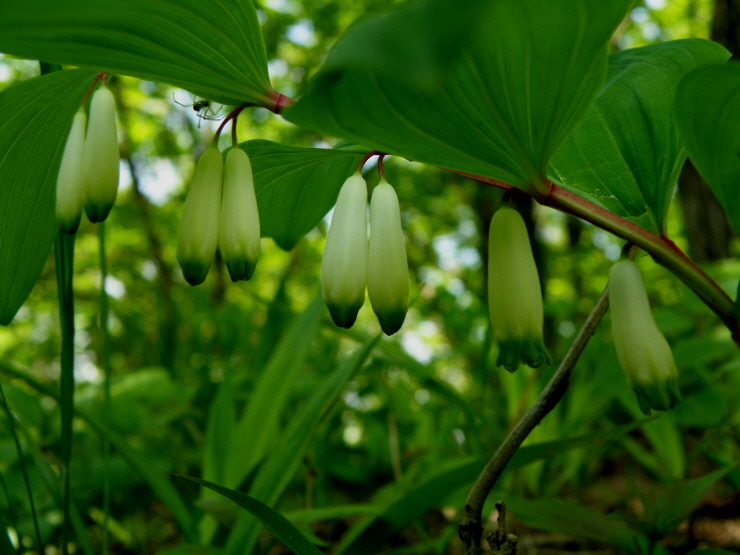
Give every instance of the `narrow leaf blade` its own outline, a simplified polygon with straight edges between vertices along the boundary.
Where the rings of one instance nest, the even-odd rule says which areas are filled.
[[[173,476],[196,483],[211,489],[221,494],[235,502],[259,519],[265,527],[297,555],[321,555],[320,551],[289,521],[279,513],[258,500],[240,492],[222,487],[214,483],[183,475],[173,474]]]

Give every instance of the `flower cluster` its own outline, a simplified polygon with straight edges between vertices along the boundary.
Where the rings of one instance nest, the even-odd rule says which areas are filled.
[[[252,277],[260,252],[260,224],[251,165],[248,155],[237,146],[228,150],[225,162],[223,155],[216,146],[211,146],[204,151],[197,163],[184,206],[178,232],[177,257],[185,279],[190,285],[198,285],[205,280],[218,248],[228,268],[232,281],[247,280]]]
[[[619,361],[626,376],[628,383],[635,393],[641,410],[648,416],[651,410],[670,410],[681,400],[677,384],[678,374],[670,347],[665,338],[656,325],[651,313],[647,296],[639,268],[634,261],[626,259],[618,262],[612,267],[609,280],[609,297],[612,319],[612,332]]]
[[[119,176],[119,162],[120,158],[117,135],[115,102],[112,93],[105,86],[101,86],[92,96],[89,112],[89,121],[82,109],[75,115],[65,147],[57,179],[56,196],[56,214],[59,227],[64,233],[72,234],[77,231],[80,222],[83,207],[90,221],[96,223],[104,221],[115,203],[117,195]]]
[[[382,178],[374,190],[370,205],[370,238],[368,247],[367,226],[367,186],[359,171],[346,180],[340,191],[327,237],[321,269],[321,282],[324,301],[335,323],[340,327],[349,328],[354,324],[357,314],[364,303],[366,286],[371,304],[384,333],[391,336],[401,328],[407,312],[409,289],[409,274],[398,199],[393,187]]]
[[[503,366],[511,372],[516,370],[521,362],[532,367],[551,364],[550,356],[543,342],[543,309],[540,282],[524,221],[519,212],[505,205],[495,213],[491,221],[489,233],[488,289],[490,315],[494,337],[499,348],[496,366]]]

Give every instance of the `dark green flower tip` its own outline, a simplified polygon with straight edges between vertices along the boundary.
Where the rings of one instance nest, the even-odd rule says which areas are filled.
[[[334,323],[340,328],[349,329],[354,325],[359,311],[364,303],[364,298],[363,303],[348,305],[350,304],[339,304],[327,303],[327,307]]]
[[[538,368],[544,365],[548,367],[552,365],[552,360],[543,342],[541,337],[537,338],[531,337],[523,340],[522,345],[521,358],[521,362],[533,368]]]
[[[90,222],[95,223],[99,223],[105,221],[113,207],[113,204],[107,205],[95,204],[89,203],[85,205],[85,212]]]
[[[665,381],[656,380],[650,383],[637,385],[634,389],[641,411],[649,417],[651,409],[663,411],[671,410],[677,406],[681,400],[681,396],[675,379],[669,379]]]
[[[206,265],[195,261],[180,263],[184,279],[192,286],[200,285],[206,278],[210,268],[210,263]]]
[[[497,367],[502,366],[511,373],[514,373],[518,368],[520,364],[520,358],[522,347],[522,341],[519,339],[509,339],[498,341],[499,351],[496,364]]]
[[[404,323],[407,312],[406,309],[380,314],[376,313],[381,329],[387,336],[391,336],[399,331]]]
[[[256,266],[256,262],[252,262],[244,258],[227,261],[226,264],[232,282],[247,281],[253,276]]]

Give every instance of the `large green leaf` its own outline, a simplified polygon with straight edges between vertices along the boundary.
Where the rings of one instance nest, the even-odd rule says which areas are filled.
[[[435,88],[411,78],[396,78],[362,65],[362,49],[355,48],[353,61],[343,49],[341,63],[329,58],[327,70],[318,73],[308,94],[283,114],[298,125],[404,157],[450,169],[490,177],[524,189],[545,189],[546,164],[576,125],[600,89],[606,73],[607,42],[632,0],[499,0],[476,12],[458,39],[467,44]],[[402,44],[399,34],[413,34],[418,22],[409,16],[404,25],[395,20],[393,29],[375,40]],[[352,40],[356,30],[351,30],[337,48]],[[438,33],[438,26],[429,26],[428,33]]]
[[[672,109],[674,91],[682,76],[697,67],[725,62],[730,54],[719,44],[701,39],[685,39],[614,53],[610,56],[606,83],[581,123],[553,158],[551,167],[564,188],[657,234],[662,232],[669,201],[686,156],[680,140]]]
[[[251,140],[239,145],[249,155],[252,165],[259,210],[262,235],[272,237],[281,248],[289,250],[309,231],[317,225],[335,203],[342,184],[353,172],[367,150],[355,147],[324,149],[292,147],[264,140]]]
[[[320,551],[291,523],[284,517],[260,501],[243,493],[223,487],[207,481],[192,477],[174,474],[179,478],[191,481],[211,489],[225,496],[238,504],[260,520],[264,526],[297,555],[322,555]]]
[[[56,179],[61,157],[74,114],[80,106],[82,99],[94,76],[90,71],[74,70],[37,77],[7,88],[0,92],[0,223],[0,324],[7,326],[28,296],[42,270],[56,233],[55,198]]]
[[[275,102],[267,71],[266,56],[254,5],[252,0],[103,0],[4,0],[0,20],[0,52],[57,63],[75,65],[167,83],[186,89],[198,95],[226,105],[256,104],[271,107]]]
[[[709,185],[728,216],[735,232],[740,233],[740,137],[740,128],[737,124],[740,119],[740,64],[732,62],[725,65],[697,69],[684,77],[676,90],[675,111],[679,129],[689,155],[696,168]]]

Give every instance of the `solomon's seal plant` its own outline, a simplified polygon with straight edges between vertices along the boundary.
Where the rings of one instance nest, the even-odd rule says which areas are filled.
[[[219,223],[219,233],[218,246],[222,257],[228,269],[232,281],[249,280],[252,276],[260,254],[260,224],[251,165],[248,155],[238,147],[229,150],[226,156],[223,178],[223,193]]]
[[[367,211],[367,185],[360,173],[356,172],[344,182],[340,191],[327,236],[321,267],[321,286],[324,301],[336,325],[343,328],[350,328],[355,322],[357,315],[365,300],[365,291],[368,281],[367,268],[368,264]]]
[[[373,191],[370,209],[370,240],[368,266],[368,294],[373,310],[378,318],[381,328],[385,334],[391,335],[397,332],[403,324],[407,313],[409,290],[409,271],[398,199],[394,189],[382,176],[380,182]]]
[[[90,105],[89,119],[85,141],[83,164],[83,175],[85,186],[85,211],[90,221],[96,223],[104,221],[115,203],[117,195],[119,176],[119,151],[116,127],[116,116],[115,101],[110,90],[103,85],[93,94]]]
[[[56,184],[56,215],[58,224],[61,231],[68,234],[74,234],[78,229],[85,199],[85,192],[82,179],[83,156],[85,143],[85,129],[87,117],[81,109],[74,117],[71,129],[66,142]]]
[[[668,410],[674,408],[681,399],[677,384],[678,374],[670,347],[663,335],[657,327],[653,318],[639,268],[635,262],[626,259],[618,262],[611,269],[609,280],[609,298],[612,317],[612,332],[619,361],[629,384],[636,394],[640,408],[647,416],[651,410]]]
[[[491,221],[489,233],[488,289],[490,315],[494,337],[499,348],[496,366],[503,366],[510,371],[515,371],[521,362],[532,367],[538,367],[544,364],[551,364],[550,356],[543,342],[543,309],[540,282],[525,224],[520,214],[512,208],[504,206],[495,213]]]
[[[178,232],[177,257],[185,279],[190,285],[198,285],[205,280],[216,253],[219,239],[219,218],[220,214],[223,176],[223,155],[216,146],[211,146],[203,152],[197,163],[184,206]]]

